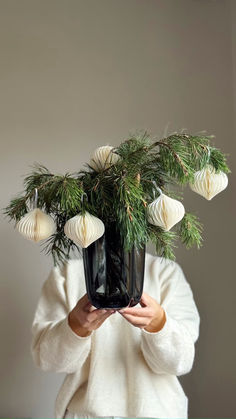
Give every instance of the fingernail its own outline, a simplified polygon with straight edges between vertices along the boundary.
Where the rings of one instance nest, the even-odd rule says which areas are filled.
[[[122,309],[117,311],[121,312],[119,313],[124,313],[124,311],[126,310]]]

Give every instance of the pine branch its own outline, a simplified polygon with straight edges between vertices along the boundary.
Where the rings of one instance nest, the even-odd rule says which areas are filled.
[[[211,147],[210,150],[210,157],[209,161],[215,169],[217,174],[218,173],[221,171],[222,171],[225,173],[231,173],[226,161],[226,155],[223,154],[220,150],[215,148],[216,147]]]
[[[41,243],[42,249],[43,252],[47,255],[51,254],[53,258],[54,267],[55,266],[65,262],[68,261],[68,260],[70,256],[70,252],[76,248],[79,252],[80,254],[81,252],[80,248],[75,244],[75,243],[65,236],[63,232],[61,231],[60,231],[53,234],[43,243]]]
[[[118,181],[116,188],[116,192],[114,196],[114,206],[113,206],[117,222],[117,227],[121,234],[124,240],[124,246],[126,250],[130,250],[134,244],[138,248],[142,247],[142,244],[147,242],[148,238],[148,228],[145,213],[145,202],[142,188],[139,182],[135,179],[131,178],[124,174]]]
[[[24,182],[25,190],[22,195],[15,197],[3,211],[11,219],[18,221],[26,214],[34,200],[35,187],[38,191],[38,199],[37,206],[53,217],[57,225],[57,231],[44,242],[44,251],[53,256],[54,264],[65,261],[73,248],[80,250],[64,233],[64,225],[68,219],[79,213],[89,212],[102,220],[107,231],[114,225],[120,233],[126,251],[135,246],[141,249],[149,240],[154,241],[158,255],[174,260],[174,243],[177,237],[189,248],[195,244],[200,248],[202,240],[201,233],[202,227],[196,216],[188,213],[182,220],[176,232],[165,231],[159,227],[150,225],[147,221],[147,205],[155,199],[153,180],[164,193],[176,199],[181,199],[179,192],[170,191],[169,186],[183,186],[194,180],[194,173],[203,168],[209,163],[218,171],[230,172],[225,155],[218,149],[210,144],[212,136],[180,134],[176,133],[160,140],[153,141],[148,133],[144,131],[130,136],[117,147],[112,150],[120,156],[117,163],[98,172],[93,169],[89,164],[85,164],[89,170],[82,170],[78,172],[61,175],[51,173],[46,167],[39,163],[35,163],[32,172],[25,177]]]
[[[49,238],[45,240],[41,243],[42,251],[47,255],[51,254],[53,258],[54,266],[58,265],[65,262],[69,259],[70,252],[76,249],[81,253],[80,248],[71,240],[64,234],[64,227],[65,223],[69,217],[64,214],[57,214],[56,221],[55,219],[57,228],[55,233],[52,234]]]
[[[151,148],[159,146],[160,152],[161,165],[166,173],[168,173],[171,178],[181,185],[193,181],[195,172],[203,167],[207,164],[209,153],[208,149],[211,136],[193,136],[185,134],[174,134],[162,140],[154,142]]]
[[[183,244],[185,244],[186,248],[188,249],[195,245],[199,248],[201,247],[202,243],[202,238],[201,234],[203,227],[201,223],[198,220],[196,216],[190,213],[186,213],[182,220],[181,221],[179,229],[179,236]]]
[[[27,208],[26,201],[25,197],[20,196],[12,199],[7,207],[3,208],[2,209],[3,214],[4,214],[11,220],[19,221],[27,212]]]
[[[173,249],[175,246],[174,241],[176,240],[177,236],[175,232],[173,231],[165,231],[160,227],[149,224],[149,237],[150,239],[155,245],[157,255],[171,260],[175,260],[175,255]]]

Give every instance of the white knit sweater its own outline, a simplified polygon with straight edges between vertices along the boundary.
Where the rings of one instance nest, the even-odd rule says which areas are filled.
[[[188,417],[188,400],[177,377],[189,373],[192,368],[195,354],[195,343],[199,335],[200,318],[190,286],[186,279],[180,266],[175,262],[146,253],[144,291],[158,301],[166,312],[166,322],[159,332],[151,333],[132,325],[118,313],[113,314],[102,325],[88,337],[80,337],[72,331],[68,323],[68,314],[74,307],[79,299],[86,293],[83,263],[82,259],[72,259],[61,268],[53,267],[43,286],[33,321],[31,350],[35,364],[43,370],[67,374],[57,396],[54,414],[55,418],[63,418],[67,408],[81,418],[91,418],[109,416],[148,418],[179,418],[183,419]]]

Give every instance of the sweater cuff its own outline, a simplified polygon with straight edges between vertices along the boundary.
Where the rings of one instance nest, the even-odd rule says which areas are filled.
[[[162,307],[165,313],[166,320],[164,325],[161,330],[160,330],[157,332],[148,332],[147,330],[143,329],[141,329],[143,334],[148,336],[148,335],[152,336],[156,339],[162,338],[162,337],[167,335],[170,331],[172,329],[171,324],[171,320],[167,312],[163,306]]]
[[[61,325],[62,329],[64,333],[64,335],[70,347],[75,346],[75,347],[78,346],[78,342],[90,340],[93,333],[93,330],[92,333],[90,335],[83,337],[76,334],[72,329],[69,324],[68,319],[68,315],[62,320]]]

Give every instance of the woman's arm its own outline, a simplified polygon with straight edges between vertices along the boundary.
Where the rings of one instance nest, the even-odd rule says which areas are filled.
[[[32,335],[31,351],[35,364],[44,370],[50,371],[71,373],[81,368],[85,361],[90,351],[91,345],[91,336],[94,330],[100,327],[103,323],[115,311],[111,310],[97,309],[89,302],[87,294],[81,297],[73,309],[69,312],[67,304],[68,300],[65,283],[68,279],[63,276],[59,267],[54,267],[51,272],[48,278],[43,285],[32,327]]]
[[[35,364],[42,369],[46,371],[51,371],[71,373],[75,371],[83,365],[89,353],[91,344],[91,333],[86,336],[80,336],[72,330],[69,324],[68,319],[69,312],[68,311],[66,289],[65,285],[66,279],[58,266],[52,268],[48,278],[43,285],[32,325],[32,334],[31,351]]]
[[[91,341],[91,333],[86,336],[80,336],[73,331],[68,321],[69,314],[67,304],[67,300],[65,282],[66,278],[63,276],[59,267],[54,267],[51,271],[48,279],[44,282],[36,310],[32,326],[32,334],[31,351],[35,364],[43,370],[50,371],[72,373],[79,369],[85,361],[90,351]]]
[[[160,289],[161,299],[160,304],[152,297],[145,293],[143,293],[140,303],[142,307],[129,307],[119,311],[125,319],[133,325],[141,329],[141,349],[144,357],[148,365],[154,373],[163,374],[171,374],[179,376],[188,373],[191,369],[193,364],[195,352],[195,348],[194,344],[199,336],[199,329],[200,319],[190,286],[186,280],[182,270],[177,263],[166,260],[164,262],[164,268],[160,273],[159,257],[156,261],[156,269],[157,281],[160,281]]]
[[[199,336],[200,317],[194,300],[191,288],[185,277],[181,268],[177,263],[171,262],[169,266],[164,270],[160,278],[161,284],[161,297],[160,306],[165,310],[166,320],[161,330],[153,334],[142,328],[141,343],[141,348],[145,359],[150,368],[156,373],[166,374],[166,373],[178,376],[186,374],[192,369],[195,353],[195,343]]]

